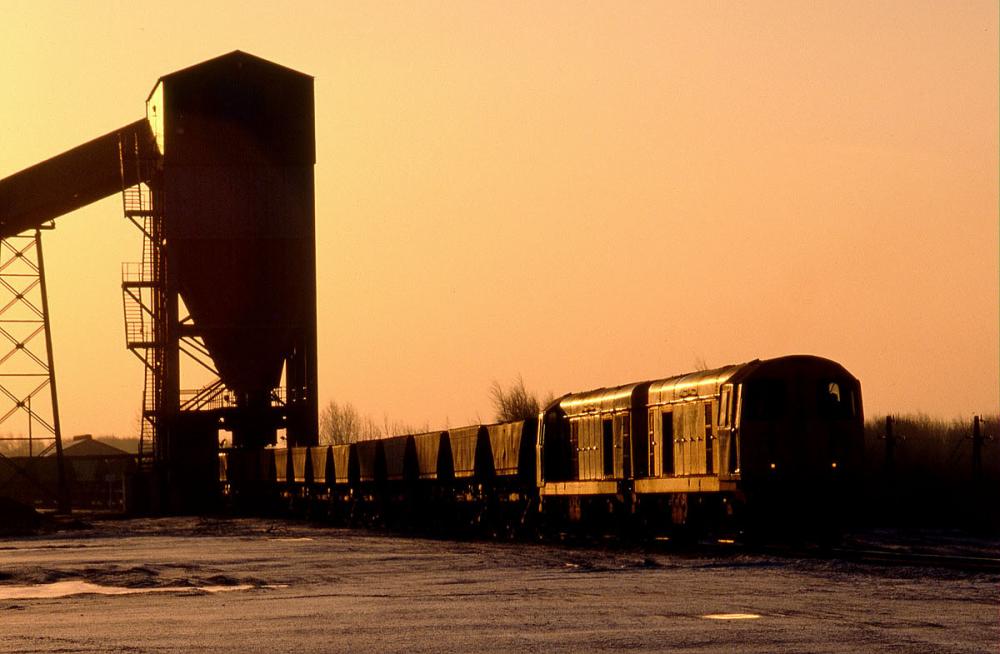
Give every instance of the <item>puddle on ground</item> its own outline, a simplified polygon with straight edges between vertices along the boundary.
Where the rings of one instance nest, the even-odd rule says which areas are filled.
[[[101,585],[79,580],[70,580],[44,584],[37,584],[22,586],[0,586],[0,600],[25,599],[47,599],[86,594],[111,595],[124,595],[154,593],[185,593],[196,592],[213,593],[248,590],[253,589],[253,585],[247,584],[220,586],[222,585],[204,586],[174,586],[143,588],[133,588]]]
[[[699,616],[705,619],[720,620],[739,620],[758,619],[762,617],[758,614],[742,613],[722,613],[718,614],[710,614]]]

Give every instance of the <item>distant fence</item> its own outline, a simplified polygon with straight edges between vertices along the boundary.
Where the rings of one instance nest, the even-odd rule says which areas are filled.
[[[878,522],[905,523],[928,525],[985,525],[1000,526],[1000,441],[1000,417],[975,417],[969,421],[942,422],[921,416],[886,417],[867,422],[865,438],[865,511]]]

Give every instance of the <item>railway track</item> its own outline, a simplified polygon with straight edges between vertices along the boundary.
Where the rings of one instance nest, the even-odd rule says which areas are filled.
[[[853,562],[889,566],[920,567],[932,567],[975,572],[989,572],[1000,573],[1000,557],[991,557],[966,555],[921,553],[849,548],[832,548],[829,552],[828,557]]]
[[[888,541],[885,545],[834,545],[807,542],[769,543],[741,541],[738,537],[716,538],[680,538],[659,537],[652,540],[632,541],[608,534],[605,538],[582,537],[578,535],[562,534],[556,541],[569,546],[596,547],[636,547],[640,550],[652,550],[667,554],[697,557],[712,556],[722,559],[738,556],[756,556],[792,560],[838,561],[884,567],[934,568],[974,573],[1000,573],[1000,556],[965,552],[923,552],[905,548],[910,546]],[[978,550],[989,549],[990,543],[979,543],[972,546]],[[933,544],[933,538],[927,542]]]
[[[991,556],[961,553],[936,553],[868,547],[807,545],[803,546],[761,545],[749,545],[730,541],[709,545],[708,551],[748,554],[794,559],[833,560],[877,566],[935,568],[969,572],[1000,573],[1000,556]]]

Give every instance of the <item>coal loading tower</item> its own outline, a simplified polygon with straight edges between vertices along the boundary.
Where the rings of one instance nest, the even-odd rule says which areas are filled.
[[[146,100],[146,118],[0,181],[0,237],[17,234],[97,199],[121,192],[125,216],[143,231],[142,261],[123,267],[123,290],[127,345],[145,365],[141,467],[149,472],[154,501],[167,508],[195,509],[216,491],[219,430],[230,432],[231,446],[254,448],[276,443],[281,429],[289,446],[317,443],[317,398],[314,175],[315,149],[312,77],[238,51],[162,76]],[[210,382],[186,388],[184,370],[190,366],[209,374]]]

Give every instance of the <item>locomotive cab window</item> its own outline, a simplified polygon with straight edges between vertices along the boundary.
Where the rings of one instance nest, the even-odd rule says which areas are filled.
[[[844,419],[856,417],[856,409],[853,389],[849,385],[834,381],[822,381],[817,384],[817,408],[820,416],[832,419]]]
[[[724,387],[722,391],[719,406],[717,425],[724,428],[729,426],[729,413],[730,409],[731,387]]]

